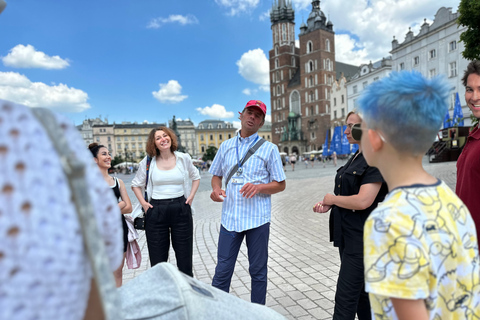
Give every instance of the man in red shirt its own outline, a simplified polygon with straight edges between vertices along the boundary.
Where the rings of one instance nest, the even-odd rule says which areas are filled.
[[[463,150],[457,162],[457,174],[456,193],[465,204],[469,210],[476,225],[477,235],[480,239],[480,197],[477,190],[478,184],[480,181],[480,134],[479,125],[477,124],[468,137]],[[466,89],[465,94],[465,100],[473,115],[480,120],[480,61],[476,60],[469,63],[462,79],[464,85]]]

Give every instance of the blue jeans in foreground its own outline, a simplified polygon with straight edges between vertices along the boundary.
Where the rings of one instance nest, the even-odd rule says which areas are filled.
[[[222,225],[220,230],[218,247],[217,264],[214,277],[212,282],[212,286],[229,293],[230,284],[241,243],[245,236],[248,251],[249,267],[249,271],[251,278],[251,302],[265,305],[266,298],[267,280],[268,245],[269,235],[269,230],[270,222],[259,227],[241,232],[228,231]]]

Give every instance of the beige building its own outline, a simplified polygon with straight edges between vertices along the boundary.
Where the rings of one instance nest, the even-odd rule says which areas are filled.
[[[114,124],[92,124],[93,137],[93,141],[108,148],[112,156],[115,157],[117,153],[116,148],[114,141]]]
[[[235,136],[236,131],[232,123],[219,120],[205,120],[200,122],[196,130],[198,151],[197,154],[202,157],[208,147],[213,146],[218,149],[223,141],[227,140]]]
[[[272,126],[271,122],[265,121],[264,125],[258,130],[258,134],[259,136],[267,141],[272,142],[272,136],[271,134]]]
[[[165,124],[153,123],[144,123],[140,124],[136,123],[124,123],[120,124],[114,124],[114,135],[116,154],[124,158],[129,161],[139,162],[146,154],[146,144],[150,131],[154,128],[161,126],[166,126]]]
[[[331,106],[331,114],[330,112],[332,128],[339,125],[343,125],[343,122],[347,113],[347,82],[346,78],[342,75],[339,79],[334,82],[330,91],[331,95],[330,94]]]

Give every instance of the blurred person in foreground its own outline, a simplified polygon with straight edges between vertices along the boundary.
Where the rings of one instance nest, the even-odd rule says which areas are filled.
[[[384,198],[387,192],[387,187],[378,169],[367,164],[363,155],[361,143],[352,137],[352,127],[361,125],[362,120],[354,110],[347,114],[345,121],[346,125],[345,134],[350,144],[358,144],[360,149],[348,160],[346,164],[338,169],[335,180],[334,194],[326,194],[323,199],[313,207],[313,212],[324,213],[331,209],[329,225],[330,229],[330,240],[334,246],[339,248],[340,258],[341,263],[335,296],[335,303],[333,319],[338,320],[354,320],[356,314],[359,320],[371,319],[370,305],[368,295],[365,291],[364,285],[363,235],[365,222],[369,215]]]
[[[59,157],[46,131],[32,113],[31,108],[0,100],[0,217],[0,234],[2,234],[2,247],[0,251],[0,319],[70,319],[74,320],[103,318],[100,303],[84,243],[80,225],[68,180],[65,174]],[[122,227],[119,208],[111,190],[105,182],[77,129],[70,121],[58,115],[55,115],[76,158],[85,165],[85,179],[99,231],[105,244],[111,271],[117,270],[122,260]]]
[[[480,198],[477,192],[477,184],[480,180],[480,134],[479,125],[477,124],[470,133],[460,156],[457,161],[457,172],[456,193],[468,208],[476,225],[477,233],[477,239],[480,238]],[[476,60],[469,63],[462,79],[463,84],[465,87],[465,100],[472,113],[475,118],[480,119],[480,61]]]
[[[365,225],[364,240],[366,290],[370,295],[373,316],[378,319],[480,319],[480,264],[475,225],[466,206],[445,183],[427,173],[422,166],[422,158],[432,144],[441,125],[448,107],[449,85],[442,77],[426,79],[419,72],[395,72],[367,87],[359,101],[359,111],[363,119],[361,128],[355,128],[354,135],[361,139],[363,153],[369,165],[377,167],[388,184],[389,192],[384,201],[370,215]]]

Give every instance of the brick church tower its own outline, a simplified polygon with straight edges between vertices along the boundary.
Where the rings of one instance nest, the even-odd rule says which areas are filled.
[[[306,22],[301,24],[299,38],[300,48],[295,46],[294,12],[291,1],[285,0],[275,0],[270,14],[273,44],[273,49],[269,51],[272,117],[272,142],[278,146],[281,152],[301,154],[306,151],[319,150],[325,140],[326,130],[330,127],[329,100],[331,86],[335,80],[335,53],[333,25],[326,17],[320,8],[320,0],[312,0],[312,10]]]

